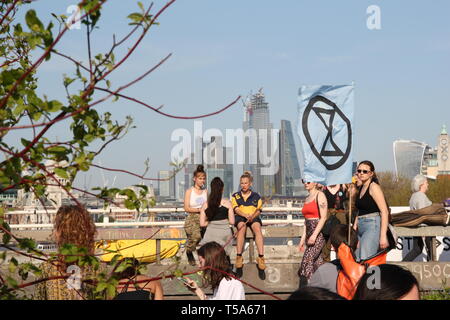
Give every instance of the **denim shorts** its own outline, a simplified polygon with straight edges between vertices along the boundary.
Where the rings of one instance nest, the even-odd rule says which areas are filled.
[[[381,218],[379,214],[378,215],[366,217],[364,216],[358,217],[358,234],[359,246],[355,253],[358,260],[364,260],[373,256],[378,253],[379,249],[379,243],[381,224]]]

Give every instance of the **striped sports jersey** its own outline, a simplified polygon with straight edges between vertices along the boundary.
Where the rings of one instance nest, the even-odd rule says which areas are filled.
[[[257,193],[252,191],[248,198],[244,200],[244,197],[243,197],[241,192],[240,191],[233,194],[231,200],[233,209],[238,208],[240,209],[242,213],[248,216],[252,215],[257,209],[261,210],[262,206],[262,201],[260,195]]]

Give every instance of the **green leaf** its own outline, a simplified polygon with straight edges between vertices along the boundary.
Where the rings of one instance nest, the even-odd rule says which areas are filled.
[[[40,20],[38,18],[35,10],[30,10],[26,13],[25,18],[26,22],[28,27],[33,30],[38,32],[40,31],[44,31],[44,26]]]
[[[27,147],[31,142],[30,141],[23,138],[21,138],[21,142],[24,147]]]
[[[130,19],[134,22],[130,23],[128,24],[130,25],[134,25],[142,22],[144,17],[143,16],[141,13],[132,13],[126,17]]]
[[[37,246],[36,242],[32,239],[28,238],[24,238],[19,241],[19,247],[22,249],[26,249],[30,250],[31,249],[35,249]]]
[[[64,76],[64,78],[63,82],[65,87],[68,87],[71,83],[75,81],[75,78],[70,78],[66,76]]]
[[[10,273],[14,273],[17,268],[18,264],[18,262],[15,258],[11,258],[9,264],[8,269]]]
[[[53,101],[48,102],[48,111],[51,112],[56,112],[60,110],[61,110],[62,106],[63,106],[62,103],[56,100],[51,100]]]
[[[107,297],[110,298],[111,298],[115,297],[116,293],[116,287],[114,285],[108,284],[107,289]]]
[[[99,282],[96,288],[95,289],[95,293],[98,293],[103,291],[107,288],[108,284],[104,282]]]
[[[55,174],[62,178],[66,179],[70,179],[65,169],[59,168],[54,168],[54,170]]]
[[[136,209],[135,208],[135,206],[134,201],[132,201],[127,199],[126,201],[125,199],[125,207],[130,210]]]
[[[47,151],[51,153],[62,153],[67,151],[67,149],[65,147],[61,146],[54,146],[47,149]]]
[[[32,117],[34,121],[37,121],[41,118],[42,114],[41,112],[37,112],[33,114]]]

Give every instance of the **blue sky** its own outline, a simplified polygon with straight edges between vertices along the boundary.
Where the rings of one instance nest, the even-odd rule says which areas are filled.
[[[348,0],[344,1],[254,0],[232,0],[222,1],[200,0],[177,0],[159,19],[160,25],[154,28],[128,62],[122,66],[111,80],[115,88],[133,79],[169,53],[174,53],[169,61],[147,78],[125,92],[157,107],[164,104],[164,111],[178,115],[192,115],[208,113],[226,105],[240,95],[244,96],[263,87],[270,109],[272,123],[279,129],[281,119],[290,119],[295,127],[297,113],[297,93],[300,86],[306,84],[347,84],[355,81],[355,160],[371,159],[378,170],[393,170],[392,142],[398,138],[423,141],[435,146],[443,123],[450,127],[450,2],[446,0],[422,1],[382,1]],[[117,120],[129,114],[135,119],[136,129],[103,153],[100,161],[106,166],[141,172],[146,158],[150,156],[151,168],[149,176],[155,177],[158,170],[169,169],[170,150],[177,143],[169,141],[172,131],[180,127],[193,131],[193,121],[168,119],[138,105],[119,100],[116,104],[109,101],[97,109],[112,112]],[[138,9],[135,1],[110,0],[105,6],[99,31],[93,36],[93,52],[108,52],[113,32],[119,37],[129,30],[125,16]],[[56,57],[41,66],[39,73],[42,93],[64,99],[61,73],[73,73],[73,66]],[[85,34],[83,29],[70,31],[56,48],[70,55],[87,62]],[[220,115],[203,120],[203,128],[238,128],[242,126],[243,111],[240,103]],[[74,1],[41,0],[30,6],[36,9],[42,20],[49,21],[51,12],[62,14]],[[378,5],[381,10],[381,30],[369,30],[366,25],[367,15],[366,10],[369,5]],[[119,174],[115,185],[124,186],[140,182],[133,178]],[[102,178],[97,169],[88,173],[91,186],[102,183]],[[63,136],[63,125],[59,125],[49,134]],[[154,13],[165,1],[154,1]],[[112,175],[106,174],[106,179],[112,181]],[[142,1],[146,6],[151,2]]]

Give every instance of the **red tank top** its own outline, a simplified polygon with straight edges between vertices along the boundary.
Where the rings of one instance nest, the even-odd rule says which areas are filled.
[[[308,203],[305,203],[302,209],[302,213],[305,219],[310,219],[319,218],[319,212],[317,204],[315,200],[312,201]]]

